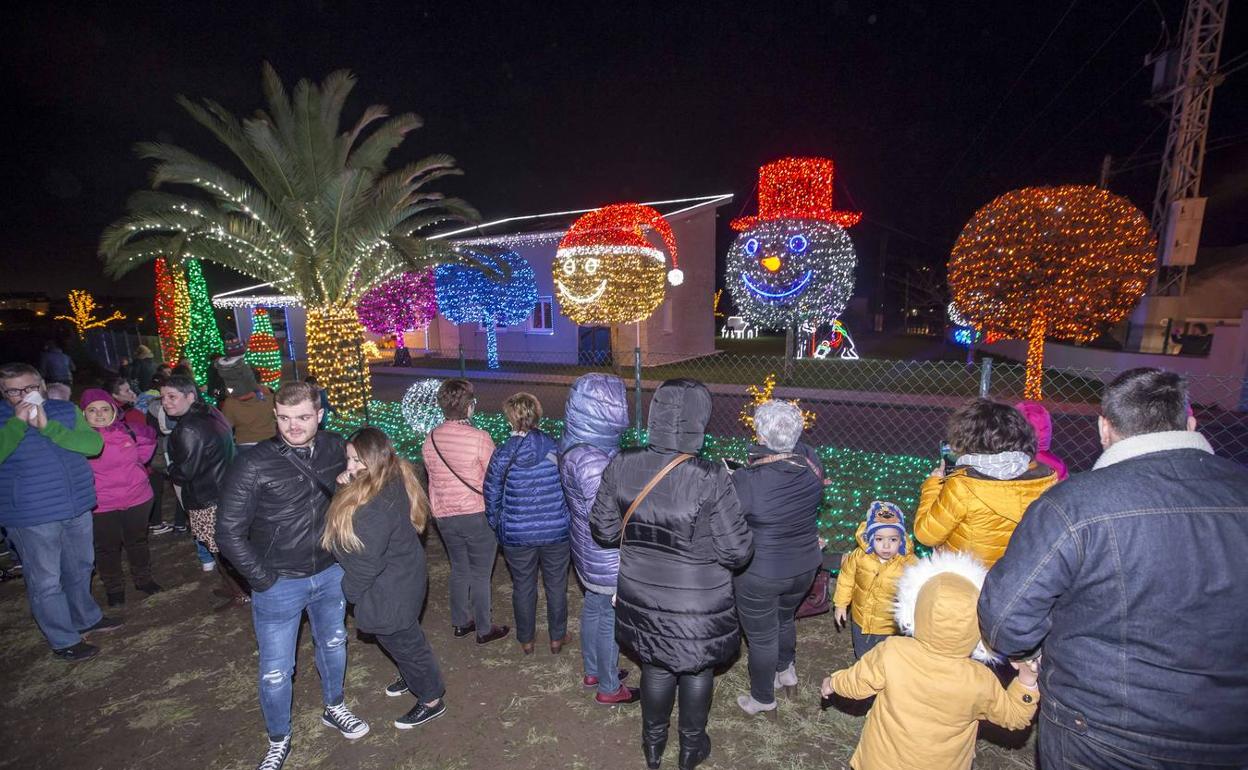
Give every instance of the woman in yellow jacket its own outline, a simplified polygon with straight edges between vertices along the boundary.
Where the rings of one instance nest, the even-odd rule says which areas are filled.
[[[1003,555],[1014,530],[1030,504],[1057,481],[1056,473],[1048,466],[1035,462],[1036,440],[1034,430],[1022,414],[1012,407],[985,399],[976,399],[954,413],[949,425],[949,444],[957,459],[957,464],[947,472],[944,460],[923,483],[914,525],[914,535],[922,543],[933,548],[943,547],[972,555],[989,568]]]
[[[836,625],[843,628],[849,616],[855,659],[861,658],[868,650],[898,631],[892,614],[897,583],[906,566],[916,561],[913,551],[913,542],[905,530],[903,512],[892,502],[872,501],[866,519],[859,527],[855,536],[859,546],[841,562],[833,599]]]
[[[908,567],[897,588],[896,619],[904,636],[892,637],[870,651],[852,667],[835,672],[823,681],[821,691],[826,698],[834,693],[857,700],[876,696],[850,764],[854,770],[969,770],[972,765],[979,720],[989,720],[1014,731],[1027,727],[1035,713],[1040,695],[1037,689],[1038,663],[1014,664],[1020,675],[1005,689],[985,662],[992,658],[980,641],[976,603],[987,571],[968,555],[949,552],[935,554]]]

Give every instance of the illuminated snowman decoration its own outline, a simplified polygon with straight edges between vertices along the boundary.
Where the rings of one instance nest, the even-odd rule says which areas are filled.
[[[833,161],[821,158],[786,158],[763,166],[759,172],[759,216],[733,220],[732,227],[740,233],[728,251],[728,281],[735,305],[746,319],[759,328],[816,328],[831,325],[843,312],[853,291],[856,260],[853,245],[845,229],[860,220],[860,213],[833,210]]]
[[[676,287],[683,282],[683,273],[678,269],[676,241],[670,226],[657,210],[636,204],[613,204],[588,213],[575,222],[560,242],[552,267],[556,293],[562,313],[579,325],[604,325],[636,322],[646,318],[664,301],[666,282]],[[671,259],[672,269],[667,269],[667,257],[647,235],[655,232]]]

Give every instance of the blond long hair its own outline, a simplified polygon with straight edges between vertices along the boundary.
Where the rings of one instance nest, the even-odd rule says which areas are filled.
[[[412,526],[419,532],[424,532],[429,511],[428,500],[411,464],[397,455],[387,435],[377,428],[365,427],[356,432],[349,441],[365,466],[351,481],[339,488],[327,512],[325,529],[320,542],[325,549],[352,552],[362,550],[363,544],[354,531],[354,517],[357,510],[375,497],[396,478],[401,479],[409,500],[409,515]]]

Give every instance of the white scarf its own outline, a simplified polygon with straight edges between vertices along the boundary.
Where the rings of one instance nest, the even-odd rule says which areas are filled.
[[[1032,460],[1031,456],[1025,453],[1016,451],[1009,451],[993,454],[970,454],[962,455],[957,458],[957,465],[968,466],[982,474],[998,480],[1011,480],[1020,476],[1026,472],[1030,466]]]

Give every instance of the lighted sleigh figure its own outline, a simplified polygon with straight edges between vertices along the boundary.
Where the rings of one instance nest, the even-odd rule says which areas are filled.
[[[726,320],[721,332],[721,336],[725,338],[748,339],[756,337],[759,331],[741,316],[730,316]]]
[[[845,229],[859,221],[861,213],[833,210],[833,162],[823,158],[785,158],[763,166],[759,171],[759,215],[735,220],[730,225],[740,233],[728,251],[728,281],[734,302],[745,319],[758,328],[791,329],[805,324],[817,327],[831,323],[841,315],[853,291],[856,258],[853,245]]]

